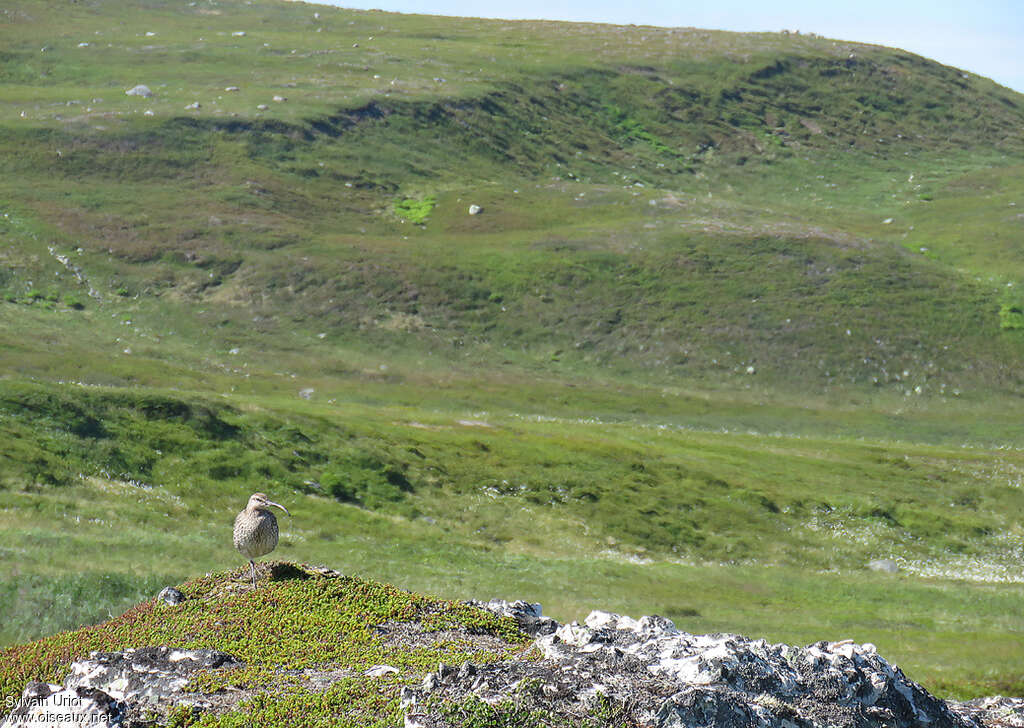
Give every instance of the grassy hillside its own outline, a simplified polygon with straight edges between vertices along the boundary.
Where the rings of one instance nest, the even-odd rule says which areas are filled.
[[[1020,95],[906,53],[803,36],[436,19],[288,5],[199,4],[184,9],[157,3],[128,20],[104,3],[81,4],[55,28],[40,4],[22,3],[7,10],[10,60],[0,116],[6,148],[1,193],[12,260],[2,287],[9,302],[109,306],[162,339],[173,334],[226,351],[252,339],[254,318],[272,346],[296,327],[332,343],[415,352],[446,368],[451,358],[592,374],[598,371],[734,390],[750,366],[769,389],[881,388],[934,393],[1017,390],[1021,336],[1000,329],[1006,287],[1016,271],[1011,242],[1014,227],[988,211],[1010,202],[986,197],[971,207],[970,245],[945,244],[951,226],[930,225],[949,185],[969,194],[994,164],[1008,180],[1024,152]],[[190,332],[180,321],[208,305],[217,321]],[[155,89],[153,98],[127,97],[123,90],[145,80]],[[966,254],[974,271],[1000,274],[1000,281],[977,280],[958,267]]]
[[[1020,397],[1024,325],[1020,255],[1024,95],[901,51],[809,36],[405,16],[281,2],[75,2],[55,14],[46,2],[15,0],[0,15],[0,606],[0,642],[13,643],[105,617],[188,575],[238,562],[225,533],[250,492],[263,489],[291,509],[281,553],[448,597],[531,597],[565,620],[598,608],[665,613],[691,629],[745,632],[793,642],[850,637],[874,642],[931,688],[957,695],[1021,691],[1019,620],[1022,530]],[[904,572],[891,577],[866,569],[871,559],[896,558]],[[124,94],[145,83],[152,97]]]

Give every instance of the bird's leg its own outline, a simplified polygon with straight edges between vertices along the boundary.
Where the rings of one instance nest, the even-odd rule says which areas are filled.
[[[250,563],[252,580],[253,589],[255,590],[256,586],[256,578],[254,562],[252,559],[248,562]]]

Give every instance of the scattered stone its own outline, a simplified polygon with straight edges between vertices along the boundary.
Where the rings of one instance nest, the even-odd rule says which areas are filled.
[[[244,37],[246,36],[246,32],[244,31],[236,31],[232,32],[232,37]]]
[[[886,558],[873,560],[868,563],[868,568],[873,571],[889,573],[898,573],[902,570],[895,560]]]
[[[979,725],[988,728],[1024,728],[1024,698],[1014,698],[999,696],[974,699],[963,703],[951,701],[948,704],[953,711],[963,718],[967,720],[970,725]]]
[[[894,218],[887,218],[881,222],[883,223],[881,224],[891,224],[894,222]]]
[[[72,728],[84,728],[98,725],[118,727],[124,725],[124,706],[103,691],[86,688],[66,689],[59,685],[35,682],[29,684],[16,704],[14,709],[1,724],[0,728],[12,728],[31,725],[50,726],[64,726]]]
[[[379,677],[391,673],[399,673],[400,671],[396,668],[392,666],[384,664],[375,666],[365,671],[363,674],[368,677]]]
[[[158,598],[170,606],[178,605],[186,600],[186,596],[179,589],[169,586],[167,586],[159,593]]]
[[[286,97],[284,97],[280,95],[276,95],[271,99],[275,102],[281,103],[287,101]]]
[[[237,92],[241,89],[237,86],[229,86],[224,88],[225,92]]]
[[[465,603],[493,612],[502,616],[512,617],[523,631],[533,637],[542,636],[552,634],[558,629],[559,625],[557,621],[542,614],[542,605],[538,603],[531,603],[521,600],[517,600],[512,602],[497,599],[484,602],[472,600]]]
[[[310,400],[315,391],[313,388],[305,388],[300,390],[298,394],[302,398],[306,400]]]
[[[261,111],[269,109],[269,106],[265,104],[258,104],[256,108]]]
[[[144,116],[148,116],[150,117],[155,115],[153,110],[152,109],[148,109],[143,112]]]
[[[479,215],[482,211],[482,207],[475,204],[471,204],[468,209],[468,215]]]
[[[139,96],[149,98],[154,95],[150,88],[144,84],[140,84],[126,90],[125,94],[131,96]]]
[[[201,108],[201,104],[197,101],[196,101],[184,106],[185,110],[197,110]]]

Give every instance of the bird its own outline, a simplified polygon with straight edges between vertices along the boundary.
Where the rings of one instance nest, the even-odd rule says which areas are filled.
[[[279,529],[276,517],[269,509],[270,505],[279,508],[286,514],[291,515],[285,507],[269,500],[264,493],[255,493],[250,496],[246,508],[237,515],[234,523],[233,542],[236,549],[249,560],[253,587],[256,588],[256,580],[254,559],[269,553],[275,548],[278,542]]]

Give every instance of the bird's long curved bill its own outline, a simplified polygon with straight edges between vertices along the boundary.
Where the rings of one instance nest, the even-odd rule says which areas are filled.
[[[274,502],[268,500],[266,503],[271,506],[275,506],[282,510],[286,515],[290,516],[290,512],[283,506]]]

